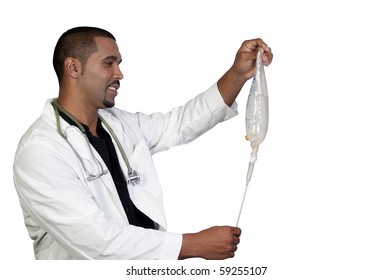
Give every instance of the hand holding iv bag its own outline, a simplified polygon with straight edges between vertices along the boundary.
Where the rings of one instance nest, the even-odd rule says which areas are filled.
[[[259,146],[265,139],[268,129],[268,119],[269,115],[268,102],[268,93],[264,69],[262,62],[263,51],[260,47],[258,50],[256,62],[256,73],[253,79],[247,102],[246,111],[246,138],[250,143],[252,151],[246,178],[246,186],[237,222],[237,227],[241,214],[243,205],[245,198],[248,185],[251,179],[255,163],[257,159],[257,155]]]

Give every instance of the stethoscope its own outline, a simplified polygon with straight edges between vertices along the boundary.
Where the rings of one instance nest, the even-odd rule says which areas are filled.
[[[64,138],[71,147],[81,163],[84,170],[87,175],[87,180],[90,181],[97,179],[104,175],[108,173],[107,168],[106,171],[101,163],[94,155],[86,133],[86,129],[71,115],[58,103],[56,98],[52,103],[55,113],[57,130],[60,135]],[[89,162],[88,160],[80,155],[74,147],[69,141],[67,137],[67,129],[63,133],[60,126],[60,117],[59,110],[63,113],[68,117],[78,126],[78,130],[83,136],[87,144],[90,154],[99,170],[98,172],[90,171],[89,170],[86,165],[86,161]],[[128,159],[122,146],[116,135],[112,129],[104,119],[98,114],[100,120],[108,129],[110,134],[113,138],[118,148],[127,167],[128,171],[128,178],[127,180],[128,184],[132,184],[134,186],[140,184],[140,177],[137,171],[132,169],[129,163]]]

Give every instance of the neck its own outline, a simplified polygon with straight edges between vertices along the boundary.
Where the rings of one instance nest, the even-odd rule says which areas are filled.
[[[92,134],[98,138],[97,131],[98,113],[97,109],[90,106],[85,105],[86,103],[79,100],[72,101],[71,99],[62,98],[61,94],[58,99],[58,102],[61,107],[77,121],[87,126]]]

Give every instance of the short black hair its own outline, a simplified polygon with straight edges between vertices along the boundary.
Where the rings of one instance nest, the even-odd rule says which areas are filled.
[[[68,30],[62,34],[58,40],[54,50],[53,61],[53,66],[60,84],[62,80],[64,73],[64,62],[68,57],[72,57],[80,61],[84,67],[90,55],[96,51],[97,49],[95,41],[95,37],[104,37],[116,40],[114,36],[109,32],[103,29],[97,27],[79,26]]]

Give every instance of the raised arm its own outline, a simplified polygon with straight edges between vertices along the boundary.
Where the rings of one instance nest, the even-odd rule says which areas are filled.
[[[262,59],[264,65],[268,66],[272,62],[273,56],[270,48],[260,38],[256,38],[258,39],[247,40],[243,42],[240,48],[237,53],[233,64],[229,70],[217,81],[218,88],[225,102],[228,106],[232,105],[246,81],[255,75],[255,66],[257,55],[258,46],[262,48],[264,53]]]

